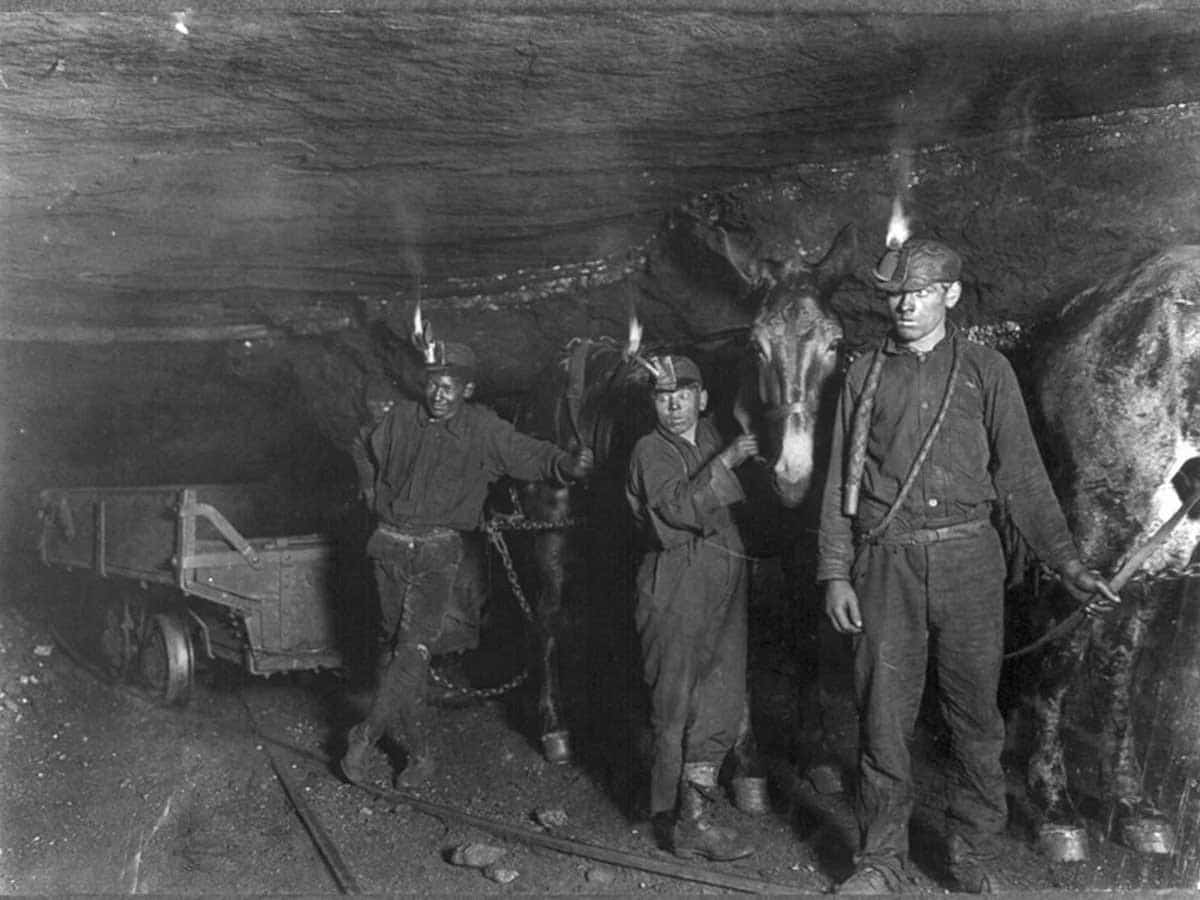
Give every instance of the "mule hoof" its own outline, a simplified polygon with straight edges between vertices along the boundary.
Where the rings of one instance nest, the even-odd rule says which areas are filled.
[[[1150,855],[1170,855],[1176,851],[1176,836],[1173,827],[1164,819],[1152,816],[1129,815],[1119,818],[1117,832],[1121,843],[1129,849],[1141,854]]]
[[[1054,862],[1080,862],[1088,859],[1088,837],[1085,829],[1080,825],[1044,824],[1037,829],[1037,845],[1040,852]]]
[[[569,731],[555,731],[543,735],[541,739],[544,756],[548,762],[556,764],[565,764],[571,761],[571,753]]]

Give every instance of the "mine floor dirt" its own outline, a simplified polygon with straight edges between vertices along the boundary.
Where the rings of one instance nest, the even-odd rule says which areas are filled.
[[[813,784],[797,762],[813,755],[780,736],[797,730],[787,722],[771,733],[772,710],[795,710],[803,669],[767,641],[756,640],[752,672],[769,795],[766,811],[751,815],[725,804],[718,816],[748,832],[758,851],[748,859],[726,865],[686,865],[654,847],[642,803],[644,760],[636,736],[620,741],[594,727],[577,736],[576,761],[563,765],[547,764],[531,734],[527,688],[491,701],[438,708],[434,728],[439,770],[430,785],[407,798],[391,793],[388,760],[381,754],[372,761],[368,792],[342,781],[332,767],[345,727],[355,720],[367,698],[364,688],[334,673],[251,678],[227,671],[204,674],[187,707],[165,707],[126,684],[109,681],[63,640],[71,624],[55,618],[56,605],[32,577],[24,590],[0,600],[0,798],[0,892],[11,894],[125,893],[180,894],[669,894],[730,893],[750,889],[800,894],[825,892],[849,870],[853,823],[849,796],[836,782]],[[1034,851],[1025,823],[1019,765],[1010,765],[1013,813],[1001,874],[1008,888],[1025,892],[1183,890],[1171,858],[1140,858],[1105,839],[1095,824],[1089,862],[1053,865]],[[939,857],[941,768],[937,739],[921,740],[920,805],[913,829],[915,893],[946,893]],[[474,843],[496,858],[490,868],[456,864],[455,855]],[[592,697],[571,697],[572,716],[597,705]]]

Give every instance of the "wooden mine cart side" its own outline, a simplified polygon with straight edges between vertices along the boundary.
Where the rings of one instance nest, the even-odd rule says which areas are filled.
[[[190,691],[197,658],[230,660],[256,675],[340,666],[333,578],[335,563],[333,543],[321,535],[291,531],[304,523],[287,512],[265,487],[252,485],[173,485],[148,487],[47,489],[40,493],[40,553],[44,564],[90,573],[82,587],[79,614],[83,622],[93,621],[105,662],[122,675],[138,676],[169,701],[184,701]]]

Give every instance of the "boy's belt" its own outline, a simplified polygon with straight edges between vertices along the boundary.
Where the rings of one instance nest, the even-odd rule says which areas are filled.
[[[872,543],[892,545],[919,545],[968,538],[982,533],[993,526],[989,518],[982,518],[961,523],[934,528],[923,528],[895,534],[885,534],[873,539]]]
[[[414,526],[403,528],[380,523],[377,530],[387,537],[391,539],[409,544],[446,539],[457,534],[455,530],[447,527],[439,526]]]

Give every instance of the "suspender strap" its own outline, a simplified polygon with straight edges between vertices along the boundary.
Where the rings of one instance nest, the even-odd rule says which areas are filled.
[[[843,487],[843,513],[851,518],[857,514],[860,487],[865,466],[866,448],[870,427],[870,422],[884,360],[883,348],[877,348],[855,411],[851,436],[851,449],[848,469]]]
[[[880,522],[865,535],[864,540],[869,542],[878,538],[888,526],[899,510],[914,484],[931,450],[934,440],[944,421],[949,409],[961,364],[958,341],[954,339],[952,365],[940,407],[900,489],[889,510]]]

